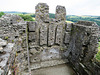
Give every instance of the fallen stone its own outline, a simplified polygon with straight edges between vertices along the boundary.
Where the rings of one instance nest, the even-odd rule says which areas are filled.
[[[7,41],[3,40],[0,38],[0,47],[5,46],[7,45]]]
[[[3,52],[4,51],[2,47],[0,47],[0,52]]]
[[[0,68],[0,75],[3,75],[1,74],[5,71]]]

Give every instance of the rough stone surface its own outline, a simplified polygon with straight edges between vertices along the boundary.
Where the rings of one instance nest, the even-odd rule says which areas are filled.
[[[0,38],[0,47],[5,46],[7,45],[7,41],[3,40]]]
[[[66,8],[63,6],[58,5],[56,8],[56,12],[55,17],[57,21],[59,21],[64,20],[65,22],[66,18]]]
[[[77,74],[82,75],[100,75],[100,66],[95,60],[94,62],[94,57],[97,52],[98,43],[99,29],[99,28],[95,22],[79,21],[80,22],[70,24],[65,22],[66,18],[66,11],[65,7],[61,6],[57,6],[56,9],[55,19],[50,19],[49,16],[49,7],[47,4],[43,3],[40,3],[35,7],[36,11],[35,17],[36,21],[34,22],[26,22],[20,17],[16,15],[12,15],[6,14],[0,18],[0,63],[0,74],[5,73],[4,75],[7,75],[7,73],[14,73],[17,75],[27,75],[34,69],[38,69],[40,68],[53,66],[66,63],[66,62],[71,64],[71,68],[73,68],[76,72]],[[14,44],[14,45],[12,44],[13,42]]]
[[[66,32],[71,32],[72,24],[73,23],[66,23],[65,25],[66,29],[65,27]]]
[[[64,30],[65,26],[63,22],[61,22],[57,25],[56,38],[56,42],[54,43],[61,45],[62,45],[63,41],[64,34]]]
[[[3,24],[3,25],[6,24],[6,25],[9,24],[15,24],[20,22],[24,22],[24,21],[21,17],[17,15],[6,14],[2,16],[0,20],[1,20],[1,24],[0,25]]]
[[[39,63],[34,63],[34,66],[32,63],[31,69],[37,69],[43,67],[48,67],[58,65],[66,63],[64,60],[49,60],[51,61],[46,61]]]
[[[7,75],[7,73],[11,74],[10,73],[12,70],[12,66],[14,70],[18,64],[21,64],[23,59],[25,56],[23,56],[23,54],[26,49],[26,25],[27,27],[26,23],[20,16],[16,15],[5,14],[5,15],[0,18],[0,38],[2,38],[3,40],[0,39],[0,46],[1,50],[0,51],[2,50],[2,52],[0,52],[0,59],[1,57],[0,65],[2,65],[1,69],[2,68],[4,72],[2,73],[5,75]],[[14,43],[14,46],[10,44],[13,43]],[[17,51],[19,55],[18,54],[18,59],[17,56]],[[19,70],[21,69],[23,68],[19,68]],[[16,64],[17,62],[17,65],[14,65]]]
[[[93,64],[94,66],[92,59],[93,61],[93,58],[97,51],[96,51],[97,49],[98,37],[97,33],[98,29],[97,25],[93,22],[80,21],[79,22],[72,25],[72,30],[71,34],[70,41],[68,49],[65,54],[65,55],[76,70],[80,75],[93,75],[91,74],[96,75],[100,74],[98,73],[100,72],[96,73],[95,74],[96,70],[95,71]],[[68,39],[66,38],[65,38],[66,40]],[[85,70],[88,69],[88,71]],[[82,24],[80,23],[82,22]],[[96,25],[93,25],[94,24]]]
[[[48,34],[48,46],[51,46],[55,44],[56,36],[55,37],[57,26],[54,20],[53,22],[52,19],[50,22]]]
[[[29,27],[29,31],[34,32],[36,31],[36,22],[27,22],[27,23]]]
[[[39,22],[48,22],[49,20],[49,6],[45,3],[37,3],[39,4],[35,7],[36,11],[35,15],[36,14],[35,20]]]
[[[12,47],[15,45],[11,43],[6,44],[8,43],[4,40],[3,41],[0,37],[0,40],[2,40],[0,43],[0,44],[4,44],[0,46],[3,48],[2,49],[2,53],[0,49],[0,75],[2,75],[6,74],[7,68],[5,67],[8,67],[8,64],[7,64],[10,58],[10,53],[11,55]],[[6,43],[5,44],[5,42],[6,42]],[[4,47],[4,46],[5,46],[6,47]],[[3,47],[2,47],[2,46],[3,46]]]
[[[21,34],[25,33],[26,27],[26,23],[20,16],[16,15],[5,14],[5,15],[0,18],[1,23],[0,26],[0,38],[8,40],[9,42],[16,41],[15,39]],[[6,22],[8,21],[11,23]],[[10,18],[10,22],[9,20]]]
[[[70,32],[65,32],[64,42],[65,44],[69,43],[70,39]]]
[[[30,32],[29,35],[29,41],[32,41],[35,45],[36,43],[35,44],[36,36],[36,32]]]
[[[47,45],[47,35],[48,31],[47,33],[48,28],[48,25],[44,23],[42,23],[40,27],[40,45]]]

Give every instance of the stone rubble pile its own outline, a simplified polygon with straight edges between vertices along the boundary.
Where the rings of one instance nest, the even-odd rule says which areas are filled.
[[[24,21],[20,16],[11,14],[4,14],[1,18],[1,26],[3,24],[14,24],[22,22],[24,22]],[[4,22],[5,20],[5,23]]]
[[[17,37],[24,32],[25,32],[26,27],[26,23],[21,17],[17,15],[6,14],[4,15],[0,18],[0,38],[7,40],[10,40],[8,41],[12,42],[17,40],[13,40],[16,39],[16,37]]]
[[[5,73],[7,70],[8,62],[10,58],[10,53],[11,55],[12,48],[14,44],[10,43],[7,43],[7,41],[3,40],[0,38],[0,75],[3,75],[7,73]]]
[[[9,65],[11,70],[11,66],[14,67],[12,66],[16,66],[12,64],[18,64],[22,62],[20,60],[22,59],[23,61],[22,57],[23,59],[25,57],[21,55],[26,54],[25,52],[23,53],[24,50],[26,50],[26,32],[27,22],[24,21],[20,16],[11,14],[6,14],[0,18],[0,30],[1,28],[0,33],[0,38],[1,38],[7,41],[5,42],[1,40],[0,41],[0,46],[3,45],[5,45],[4,48],[5,46],[4,50],[1,46],[0,49],[5,52],[1,53],[2,54],[6,52],[10,52],[11,52],[11,54],[10,56],[9,53],[7,53],[6,58],[7,60],[5,62],[7,62],[8,60],[9,57],[9,62],[8,63],[9,63],[8,66]],[[15,43],[13,48],[12,53],[11,51],[11,49],[6,49],[12,45],[9,43]],[[18,54],[20,54],[20,58],[18,59],[17,59],[19,56],[17,58],[16,53],[18,52],[22,52]],[[3,70],[6,75],[6,71],[10,71],[7,67],[7,66],[5,68],[7,69]],[[16,60],[16,63],[13,62]],[[8,44],[5,43],[8,42]],[[8,47],[5,47],[6,45]],[[5,64],[6,66],[7,63]]]

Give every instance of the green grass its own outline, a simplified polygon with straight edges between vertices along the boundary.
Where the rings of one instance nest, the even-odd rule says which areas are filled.
[[[99,62],[100,60],[100,43],[99,41],[98,52],[96,55],[96,58]]]
[[[99,61],[100,61],[100,49],[96,55],[96,59]]]
[[[68,23],[74,23],[71,21],[65,21]]]
[[[35,18],[31,18],[34,20],[35,22]]]

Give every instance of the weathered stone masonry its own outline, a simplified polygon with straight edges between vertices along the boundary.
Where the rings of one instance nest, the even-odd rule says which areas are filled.
[[[65,51],[64,49],[68,46],[65,46],[64,42],[63,44],[64,38],[65,26],[66,22],[65,24],[66,15],[65,17],[66,14],[65,7],[59,6],[57,6],[56,11],[56,19],[50,19],[49,16],[49,6],[47,4],[43,3],[39,3],[35,8],[36,8],[36,22],[28,22],[29,43],[30,59],[31,69],[34,69],[44,67],[56,65],[66,63],[64,62],[66,61],[62,60],[63,51],[64,53]],[[63,12],[65,13],[62,13],[62,15],[59,13]],[[62,17],[57,17],[60,16]]]
[[[75,70],[80,74],[78,75],[97,75],[100,73],[99,69],[100,70],[99,64],[95,63],[94,59],[94,55],[97,53],[98,43],[98,29],[99,29],[97,25],[95,25],[97,24],[93,22],[89,22],[79,21],[79,22],[72,24],[72,28],[70,41],[68,49],[65,54],[65,55],[73,66]],[[98,70],[96,69],[97,67],[98,69]]]
[[[56,9],[55,19],[53,19],[49,18],[49,7],[47,4],[43,3],[39,3],[35,8],[36,9],[35,18],[36,21],[34,22],[26,22],[20,17],[16,15],[9,15],[5,14],[0,20],[0,37],[8,42],[9,45],[9,42],[11,46],[10,49],[11,49],[9,54],[10,54],[7,58],[7,60],[4,67],[0,65],[0,71],[1,75],[6,75],[11,72],[16,74],[17,75],[27,75],[32,71],[35,69],[46,67],[54,66],[57,65],[67,63],[71,64],[71,67],[75,70],[76,74],[83,75],[99,75],[100,73],[100,68],[98,62],[95,61],[94,57],[97,52],[98,42],[98,33],[99,29],[95,22],[80,21],[76,23],[69,24],[65,22],[66,20],[66,10],[64,6],[57,6]],[[6,49],[10,46],[5,46],[7,45],[6,43],[4,47],[3,45],[0,45],[0,51],[2,50],[6,48]],[[3,61],[0,57],[0,64],[5,61]],[[1,52],[0,52],[0,56],[2,56],[1,54],[6,55]],[[3,51],[7,53],[9,53],[5,51],[5,50]],[[29,52],[29,53],[27,52],[28,50]],[[9,56],[9,60],[8,58]],[[5,68],[6,66],[6,70]]]
[[[4,45],[6,46],[1,47],[0,52],[0,57],[4,57],[2,58],[4,59],[0,58],[1,59],[3,60],[1,62],[0,60],[0,65],[1,63],[0,67],[1,71],[0,69],[0,75],[8,75],[6,74],[10,72],[9,71],[13,68],[14,71],[14,67],[15,69],[20,62],[21,64],[23,60],[24,62],[25,56],[23,56],[26,50],[26,25],[27,25],[25,21],[20,17],[16,15],[4,14],[6,15],[3,15],[0,19],[0,38],[2,38],[2,39],[7,41],[8,42]],[[17,54],[15,53],[19,52],[18,56],[16,56]],[[1,42],[0,42],[1,45],[3,43]],[[14,65],[15,64],[17,65]]]

